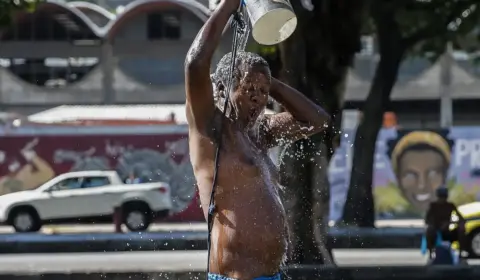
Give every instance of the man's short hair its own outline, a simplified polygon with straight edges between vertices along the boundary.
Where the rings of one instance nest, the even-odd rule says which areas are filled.
[[[248,69],[252,67],[264,67],[268,69],[268,73],[266,73],[270,78],[271,72],[270,74],[269,66],[266,60],[259,55],[255,53],[250,52],[238,51],[237,54],[233,74],[234,80],[233,78],[234,88],[237,84],[241,78]],[[231,67],[232,61],[232,53],[230,52],[225,54],[218,63],[215,73],[211,77],[214,84],[221,82],[226,88],[228,85],[229,75]]]

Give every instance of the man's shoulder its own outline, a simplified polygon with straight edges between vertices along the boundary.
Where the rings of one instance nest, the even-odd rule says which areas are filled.
[[[203,125],[200,126],[196,124],[194,119],[188,120],[189,134],[191,136],[196,136],[200,137],[196,140],[200,140],[205,138],[215,142],[219,135],[218,134],[217,136],[221,121],[222,114],[221,116],[218,112],[217,108],[214,114],[210,120]]]
[[[203,146],[209,142],[213,144],[213,142],[212,133],[207,130],[205,131],[201,131],[195,128],[190,127],[188,135],[188,140],[190,145],[199,145]]]

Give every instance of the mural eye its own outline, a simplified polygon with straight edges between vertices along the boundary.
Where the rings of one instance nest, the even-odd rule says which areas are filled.
[[[438,170],[429,170],[427,175],[428,177],[428,179],[432,180],[434,179],[441,178],[443,173]]]
[[[435,178],[441,175],[441,174],[442,173],[437,170],[429,170],[427,175],[429,179]]]
[[[416,181],[418,176],[417,175],[415,172],[407,172],[402,175],[402,180],[406,182],[412,182]]]

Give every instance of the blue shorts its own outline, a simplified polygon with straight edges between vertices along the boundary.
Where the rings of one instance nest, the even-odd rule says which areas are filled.
[[[216,274],[208,273],[208,280],[236,280],[236,279]],[[276,274],[272,276],[260,277],[259,277],[252,279],[255,280],[281,280],[280,272]]]

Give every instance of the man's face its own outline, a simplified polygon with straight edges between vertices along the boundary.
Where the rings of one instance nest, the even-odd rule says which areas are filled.
[[[271,83],[269,69],[266,67],[256,67],[252,68],[250,67],[245,72],[232,96],[232,102],[237,112],[239,120],[248,125],[254,124],[257,119],[266,107],[268,99]]]
[[[445,183],[444,160],[442,156],[439,153],[432,150],[415,150],[405,152],[401,158],[398,164],[399,169],[397,175],[398,182],[406,197],[413,206],[420,210],[426,210],[430,201],[434,199],[436,189]]]

